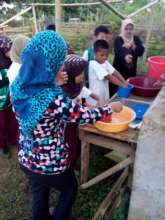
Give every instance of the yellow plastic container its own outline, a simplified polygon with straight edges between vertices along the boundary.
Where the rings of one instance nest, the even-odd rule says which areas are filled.
[[[100,121],[99,121],[95,123],[95,127],[99,130],[105,132],[116,133],[124,131],[128,129],[129,123],[130,123],[135,119],[136,115],[136,114],[131,108],[124,106],[123,105],[123,110],[119,113],[115,113],[115,111],[112,115],[112,121],[111,123],[107,123]]]

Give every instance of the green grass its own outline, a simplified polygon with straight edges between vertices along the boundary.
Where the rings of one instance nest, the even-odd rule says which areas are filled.
[[[0,158],[0,193],[0,220],[31,220],[31,191],[30,187],[26,178],[19,168],[17,161],[16,151],[14,148],[12,151],[13,156],[11,160],[7,160]],[[86,190],[79,190],[75,204],[73,208],[73,214],[80,220],[90,220],[93,215],[101,202],[110,190],[118,175],[117,175],[103,181],[100,183]],[[90,178],[98,174],[102,171],[108,168],[112,165],[112,161],[111,161],[103,156],[109,151],[105,150],[98,150],[93,152],[91,157],[90,172]],[[52,189],[50,202],[50,206],[54,206],[56,203],[58,197],[58,193]],[[123,217],[127,211],[128,210],[123,210]]]

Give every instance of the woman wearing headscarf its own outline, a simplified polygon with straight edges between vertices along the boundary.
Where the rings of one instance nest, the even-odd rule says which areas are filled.
[[[111,114],[112,110],[117,111],[121,110],[121,104],[114,104],[110,107],[109,105],[91,110],[84,108],[80,105],[76,104],[64,95],[61,88],[57,84],[55,80],[61,70],[65,58],[67,47],[63,38],[57,33],[53,31],[47,31],[36,34],[27,45],[22,54],[22,65],[18,75],[11,86],[11,96],[13,105],[16,112],[20,127],[19,150],[18,157],[21,168],[27,175],[30,180],[33,195],[32,212],[32,220],[46,220],[50,219],[48,202],[50,189],[53,188],[61,192],[58,202],[53,215],[52,219],[57,220],[65,220],[69,219],[71,213],[71,209],[75,199],[77,190],[77,182],[73,171],[70,165],[69,150],[69,146],[64,137],[64,132],[67,122],[86,123],[93,123],[101,118],[102,113]]]
[[[134,33],[134,24],[133,22],[129,17],[122,22],[121,33],[115,40],[114,43],[114,50],[115,54],[114,63],[114,67],[122,74],[125,79],[127,79],[130,77],[136,76],[137,67],[137,63],[138,57],[142,56],[144,52],[144,48],[141,41],[138,36],[135,36]]]
[[[6,158],[10,158],[10,155],[8,145],[17,145],[17,124],[12,108],[9,97],[9,81],[7,77],[7,70],[11,64],[11,61],[9,57],[9,53],[12,45],[12,43],[11,39],[5,36],[0,36],[0,155],[1,155]]]
[[[18,73],[21,66],[21,61],[20,56],[23,50],[30,39],[30,38],[27,37],[23,35],[18,35],[14,40],[12,46],[11,45],[10,55],[12,63],[9,69],[8,70],[7,75],[9,79],[9,83],[12,84],[12,82],[13,82],[15,78]]]

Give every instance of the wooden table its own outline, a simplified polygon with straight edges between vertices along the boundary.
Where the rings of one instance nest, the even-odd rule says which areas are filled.
[[[79,135],[81,142],[81,180],[80,178],[81,184],[81,188],[84,189],[88,188],[110,176],[118,172],[119,171],[124,170],[114,185],[112,189],[108,194],[101,204],[99,208],[92,219],[93,220],[101,219],[101,218],[105,213],[108,208],[112,198],[113,198],[115,192],[119,190],[129,174],[129,167],[134,161],[136,146],[138,138],[139,130],[130,128],[128,130],[120,133],[108,133],[97,130],[94,126],[79,126]],[[126,155],[125,159],[97,176],[89,180],[88,179],[89,172],[90,152],[90,145],[96,145],[103,148],[116,151]],[[131,98],[137,99],[145,101],[152,101],[152,99],[146,99],[134,96],[131,96]],[[114,96],[110,101],[115,100],[116,96]]]

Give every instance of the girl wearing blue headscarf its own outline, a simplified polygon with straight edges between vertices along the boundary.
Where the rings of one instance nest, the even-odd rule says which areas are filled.
[[[18,75],[11,86],[11,91],[12,101],[20,127],[19,149],[18,158],[21,167],[29,179],[32,186],[33,198],[33,209],[32,220],[50,220],[48,203],[49,197],[49,192],[51,188],[55,188],[61,192],[58,203],[54,211],[52,219],[57,220],[67,220],[70,216],[72,206],[76,196],[77,188],[77,182],[73,171],[70,165],[69,150],[69,146],[64,137],[64,132],[67,122],[86,123],[93,123],[101,119],[102,114],[111,114],[112,110],[109,105],[91,110],[74,103],[64,95],[60,87],[56,84],[55,79],[57,77],[65,58],[67,47],[63,38],[57,33],[53,31],[47,31],[39,33],[33,37],[24,50],[22,54],[22,65]],[[113,105],[112,109],[118,111],[117,105]]]

